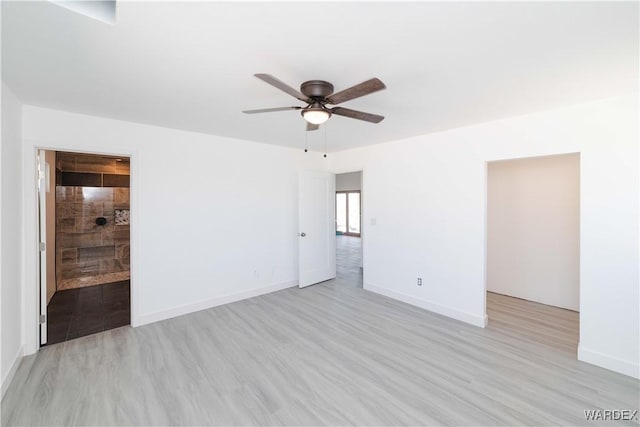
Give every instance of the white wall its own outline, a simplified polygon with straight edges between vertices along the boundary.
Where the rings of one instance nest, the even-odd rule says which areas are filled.
[[[577,152],[581,154],[580,191],[580,359],[637,377],[639,373],[639,247],[638,98],[636,93],[627,97],[616,98],[436,133],[344,152],[330,156],[333,172],[363,170],[363,190],[366,194],[363,212],[368,235],[364,242],[364,287],[477,325],[485,323],[486,167],[487,161]],[[418,275],[425,281],[422,287],[415,286]]]
[[[336,177],[336,191],[361,190],[361,177],[362,173],[360,171],[356,172],[352,172],[337,174]]]
[[[31,242],[35,227],[35,206],[31,197],[34,186],[32,166],[36,147],[131,156],[131,237],[132,321],[134,326],[170,317],[297,284],[297,196],[298,170],[326,168],[326,160],[318,153],[304,153],[302,147],[298,150],[214,136],[25,106],[24,111],[24,155],[28,166],[25,176],[26,199],[25,210],[27,242]],[[26,290],[33,288],[36,259],[31,256],[26,259]],[[34,351],[29,340],[26,351]],[[36,325],[26,325],[28,331]]]
[[[21,271],[22,249],[22,189],[20,184],[22,173],[21,140],[22,116],[22,105],[6,85],[2,82],[1,107],[2,114],[1,145],[0,155],[1,161],[0,183],[1,225],[0,231],[1,249],[0,295],[1,305],[1,347],[0,354],[1,360],[2,396],[6,390],[23,353],[22,344],[22,295]]]
[[[487,183],[487,290],[545,304],[579,311],[579,165],[580,159],[578,153],[513,160],[492,162],[488,164]]]
[[[481,326],[485,321],[485,291],[486,161],[576,152],[581,154],[580,228],[581,320],[580,359],[638,377],[639,339],[638,160],[637,95],[607,100],[442,132],[330,155],[333,172],[363,170],[364,218],[368,238],[364,240],[364,287]],[[145,323],[296,283],[297,248],[296,187],[298,169],[323,169],[324,159],[311,153],[230,139],[25,106],[23,112],[25,207],[25,242],[34,247],[25,254],[25,298],[35,301],[35,201],[33,197],[35,146],[132,156],[132,297],[134,324]],[[28,307],[35,315],[24,316],[26,331],[35,330],[36,307]],[[25,343],[27,351],[34,351],[35,338]],[[423,287],[415,286],[418,275],[424,279]]]

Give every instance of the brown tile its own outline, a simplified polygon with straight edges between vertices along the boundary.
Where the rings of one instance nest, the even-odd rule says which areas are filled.
[[[102,246],[102,237],[100,232],[92,232],[88,233],[71,233],[61,234],[58,239],[60,242],[60,247],[65,248],[92,247],[98,246]]]
[[[76,171],[76,162],[74,154],[57,152],[56,155],[56,159],[57,167],[62,171]]]
[[[107,224],[103,226],[99,227],[97,231],[100,231],[102,235],[103,245],[114,245],[114,238],[113,234],[116,229],[114,219],[114,217],[103,217],[107,219]]]
[[[56,247],[55,264],[55,271],[56,289],[58,288],[58,284],[59,284],[61,280],[62,262],[62,253],[61,249],[57,248]]]
[[[100,232],[101,230],[103,242],[106,240],[110,240],[110,242],[108,243],[104,243],[106,246],[107,244],[112,245],[113,243],[113,234],[115,230],[115,221],[114,217],[106,217],[108,221],[106,225],[102,226]]]
[[[105,330],[112,329],[128,325],[130,322],[130,313],[127,305],[127,309],[109,312],[105,315],[104,326]]]
[[[86,187],[79,187],[76,191],[76,202],[112,202],[114,197],[112,188]]]
[[[90,276],[94,275],[99,274],[100,266],[100,260],[86,262],[73,264],[63,266],[62,277],[63,280],[67,279]]]
[[[90,172],[111,173],[115,173],[116,168],[115,163],[116,163],[115,158],[111,158],[107,157],[90,155],[76,155],[76,171],[81,172]]]
[[[66,202],[64,201],[73,202],[75,199],[75,195],[76,187],[68,186],[56,186],[56,202]]]
[[[55,269],[56,281],[57,283],[58,273],[61,269],[62,261],[62,249],[58,247],[57,243],[56,241],[55,256]]]
[[[124,230],[119,228],[121,226],[117,226],[113,233],[113,237],[114,241],[116,244],[121,243],[129,243],[130,237],[130,233],[128,229]]]
[[[70,186],[93,187],[102,187],[102,175],[98,173],[72,172],[62,172],[62,177],[61,184],[64,186]]]
[[[95,221],[95,217],[102,216],[103,204],[99,202],[91,202],[87,203],[82,203],[82,215],[85,217],[92,217]]]
[[[101,260],[100,263],[100,271],[99,269],[100,274],[105,274],[112,273],[117,271],[115,268],[115,259],[111,259],[109,260]]]
[[[61,252],[61,256],[62,264],[73,264],[77,262],[77,250],[76,248],[72,248],[70,249],[63,249]]]
[[[116,174],[125,175],[129,175],[130,173],[130,161],[128,160],[124,160],[123,158],[123,161],[119,162],[116,161],[116,171],[115,169]]]
[[[125,280],[129,280],[130,276],[129,271],[123,271],[121,272],[103,274],[99,274],[83,277],[61,280],[58,284],[57,290],[81,288]]]
[[[103,187],[129,187],[130,185],[129,175],[104,174],[103,177]]]
[[[103,216],[114,216],[114,204],[111,202],[104,202],[103,205]]]
[[[82,214],[82,204],[73,202],[60,202],[56,204],[56,218],[60,219],[67,218],[73,218]]]
[[[89,312],[76,314],[72,319],[68,330],[67,339],[72,339],[104,331],[104,315],[98,311],[101,308],[99,302],[94,302],[95,306],[89,307]]]
[[[130,191],[129,188],[115,188],[114,191],[114,203],[120,205],[118,206],[124,205],[129,206],[130,195]]]
[[[76,219],[74,218],[57,218],[56,231],[58,233],[71,232],[75,232],[76,230]]]
[[[103,282],[95,282],[99,280],[108,280],[111,276],[122,275],[122,273],[113,273],[108,275],[101,275],[72,279],[68,279],[63,282],[64,286],[76,288],[62,291],[56,293],[49,304],[47,311],[48,315],[48,344],[62,341],[112,328],[124,326],[129,323],[130,315],[129,280],[115,283]],[[108,283],[102,285],[98,283]]]
[[[129,260],[127,259],[118,260],[114,259],[106,259],[100,261],[100,273],[103,274],[115,272],[120,272],[129,270]]]
[[[115,258],[118,259],[129,258],[130,254],[130,245],[127,243],[119,243],[115,245]]]
[[[113,236],[114,231],[115,227],[112,221],[110,224],[103,227],[102,232],[102,240],[103,246],[110,246],[108,245],[114,246],[115,244],[115,240]]]
[[[111,259],[115,258],[115,248],[112,244],[111,246],[102,246],[86,248],[78,248],[78,261],[81,262],[89,261],[98,259],[101,260],[107,258]]]
[[[76,232],[102,232],[102,227],[97,225],[95,221],[99,215],[92,216],[80,217],[76,219]]]

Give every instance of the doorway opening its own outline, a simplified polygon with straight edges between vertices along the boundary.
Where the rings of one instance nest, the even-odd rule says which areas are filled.
[[[130,324],[130,158],[123,157],[45,150],[38,150],[39,233],[41,245],[40,262],[41,311],[40,345],[49,345],[123,326]]]
[[[486,305],[489,328],[499,329],[517,339],[523,339],[577,356],[577,348],[579,341],[579,255],[580,155],[568,154],[490,162],[487,165],[487,285]]]
[[[363,283],[362,243],[362,171],[336,174],[336,278],[361,288]]]
[[[361,197],[361,190],[336,190],[336,234],[358,237],[361,237],[361,205],[360,201]],[[335,180],[338,181],[338,175]]]

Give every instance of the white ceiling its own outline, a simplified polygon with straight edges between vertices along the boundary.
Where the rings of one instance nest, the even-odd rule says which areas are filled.
[[[297,111],[244,115],[242,109],[300,105],[298,101],[252,76],[257,72],[269,73],[297,88],[304,80],[321,79],[332,82],[337,91],[375,76],[383,80],[389,89],[343,104],[347,107],[387,116],[379,125],[335,116],[326,124],[328,152],[553,108],[577,102],[613,96],[638,89],[638,3],[587,2],[403,3],[300,3],[118,2],[116,25],[109,25],[47,2],[2,2],[2,78],[24,103],[58,109],[294,147],[304,145],[304,122]],[[309,133],[311,147],[321,150],[323,130]]]

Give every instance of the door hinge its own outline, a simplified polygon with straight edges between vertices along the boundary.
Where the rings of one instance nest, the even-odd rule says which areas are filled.
[[[40,324],[44,324],[46,321],[46,316],[45,314],[41,314],[39,318],[39,322]]]
[[[44,242],[40,242],[39,248],[40,250],[40,252],[44,252],[46,249],[46,243]]]

